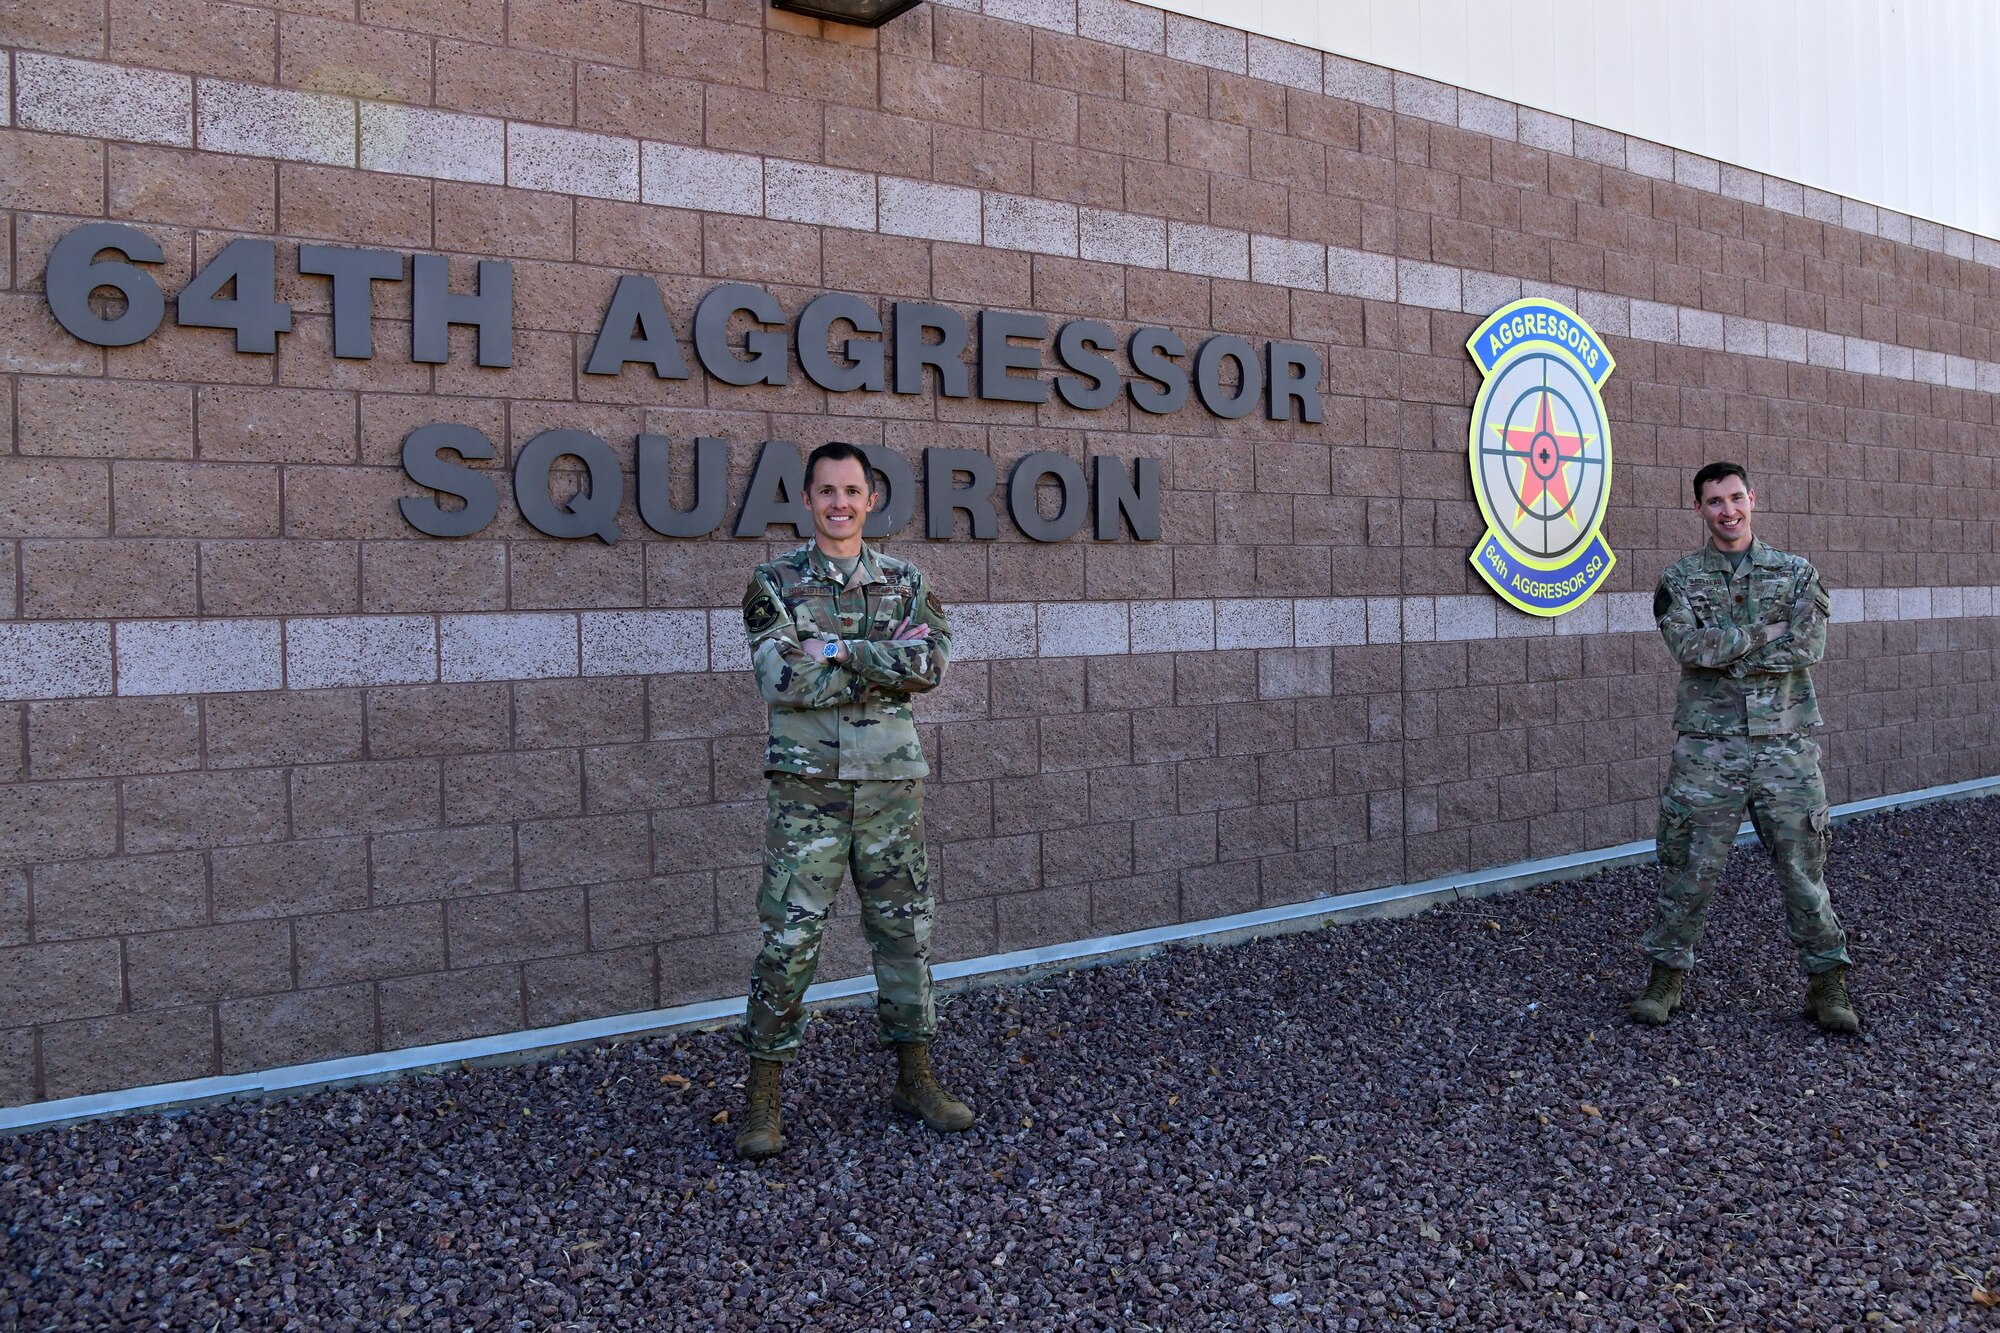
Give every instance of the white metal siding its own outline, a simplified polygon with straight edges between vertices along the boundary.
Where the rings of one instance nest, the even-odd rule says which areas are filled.
[[[1461,86],[1991,237],[2000,237],[2000,0],[1151,0],[1161,8]]]

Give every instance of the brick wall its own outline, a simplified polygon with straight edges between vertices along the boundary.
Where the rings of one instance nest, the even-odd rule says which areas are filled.
[[[1162,543],[895,542],[934,573],[962,629],[962,658],[922,710],[946,957],[1202,917],[1647,836],[1668,747],[1671,678],[1646,611],[1658,569],[1698,540],[1685,479],[1705,459],[1736,456],[1758,472],[1761,534],[1812,557],[1839,593],[1831,661],[1819,671],[1835,800],[2000,772],[1994,716],[1994,406],[2000,399],[2000,244],[1464,92],[1123,3],[928,5],[875,33],[819,28],[741,0],[259,4],[49,0],[0,12],[6,120],[0,136],[0,831],[0,1104],[423,1043],[736,993],[753,949],[762,718],[733,613],[750,564],[792,543],[653,538],[626,507],[617,546],[542,538],[512,508],[476,539],[423,539],[397,515],[402,437],[431,420],[476,425],[501,456],[551,426],[596,431],[627,459],[639,432],[730,441],[732,508],[763,439],[974,448],[1005,466],[1033,449],[1162,460]],[[950,303],[1307,342],[1328,364],[1323,425],[818,391],[795,368],[786,389],[579,373],[617,275],[655,274],[678,320],[717,281],[764,283],[792,314],[821,289]],[[1497,609],[1464,560],[1480,529],[1462,453],[1478,376],[1462,345],[1480,317],[1526,291],[1574,302],[1620,361],[1606,391],[1616,454],[1609,590],[1556,625]],[[237,354],[226,331],[165,325],[139,345],[99,350],[59,330],[40,291],[48,247],[85,219],[128,221],[160,242],[168,295],[233,236],[274,237],[293,326],[275,357]],[[325,281],[295,274],[301,240],[447,254],[461,289],[481,257],[516,261],[515,366],[482,370],[462,328],[444,366],[411,363],[405,289],[377,294],[374,361],[332,358]],[[831,934],[824,977],[864,970],[858,929]]]

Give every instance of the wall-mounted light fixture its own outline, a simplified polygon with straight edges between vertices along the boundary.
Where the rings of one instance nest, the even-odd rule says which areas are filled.
[[[878,27],[917,5],[922,0],[772,0],[772,8],[813,18],[868,27]]]

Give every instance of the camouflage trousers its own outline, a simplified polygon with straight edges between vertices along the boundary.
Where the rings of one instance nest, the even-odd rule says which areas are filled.
[[[923,832],[921,781],[838,781],[774,773],[768,794],[764,875],[758,901],[763,943],[753,966],[740,1042],[758,1057],[789,1062],[799,1046],[806,1021],[803,1002],[814,975],[827,918],[846,869],[852,868],[876,979],[879,1028],[884,1042],[928,1041],[935,1027],[929,955],[934,912]]]
[[[1655,961],[1680,970],[1691,968],[1715,887],[1732,849],[1746,806],[1759,840],[1770,855],[1783,895],[1787,931],[1807,973],[1849,963],[1845,934],[1834,913],[1823,877],[1831,827],[1817,744],[1804,734],[1774,737],[1681,735],[1676,746],[1659,816],[1658,855],[1664,874],[1654,922],[1641,941],[1642,951]]]

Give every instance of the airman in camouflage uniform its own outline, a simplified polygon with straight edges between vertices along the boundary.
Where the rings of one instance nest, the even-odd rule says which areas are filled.
[[[767,826],[763,881],[757,905],[764,938],[752,972],[741,1040],[752,1056],[749,1105],[737,1143],[739,1153],[754,1160],[781,1149],[777,1074],[797,1054],[806,1020],[803,997],[812,980],[828,914],[846,869],[853,873],[874,965],[880,1037],[897,1050],[902,1072],[890,1101],[938,1129],[959,1130],[972,1124],[972,1111],[940,1089],[928,1065],[928,1043],[936,1026],[928,955],[934,914],[922,820],[922,780],[929,770],[916,733],[910,696],[937,687],[950,658],[950,632],[940,600],[917,566],[870,549],[858,537],[874,487],[859,452],[841,444],[816,450],[806,476],[816,541],[755,570],[742,603],[756,681],[769,706]],[[871,483],[863,494],[828,497],[829,481]]]
[[[1831,828],[1818,748],[1808,733],[1822,724],[1810,671],[1825,654],[1830,598],[1806,559],[1773,549],[1749,533],[1754,496],[1740,466],[1713,463],[1696,475],[1696,497],[1713,540],[1664,571],[1654,599],[1654,615],[1669,650],[1682,667],[1674,720],[1679,737],[1660,809],[1657,852],[1664,874],[1655,920],[1640,945],[1654,964],[1647,989],[1631,1007],[1636,1021],[1664,1024],[1679,1007],[1682,977],[1691,968],[1706,913],[1746,809],[1771,858],[1784,895],[1787,929],[1809,979],[1807,1012],[1828,1030],[1850,1032],[1859,1028],[1844,986],[1850,956],[1824,882],[1824,869]]]

